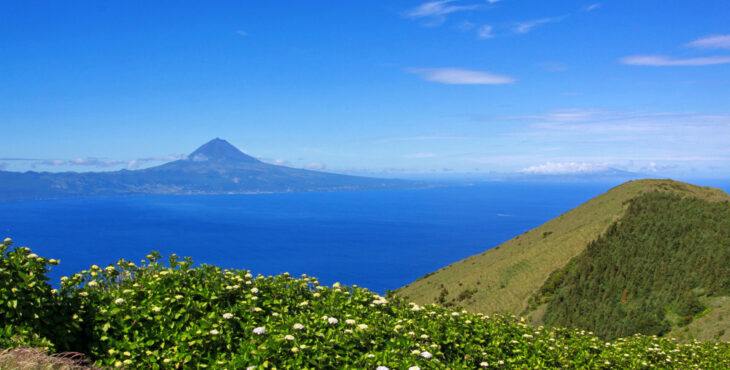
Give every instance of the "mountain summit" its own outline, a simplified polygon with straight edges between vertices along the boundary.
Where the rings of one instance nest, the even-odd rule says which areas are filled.
[[[555,218],[500,245],[431,273],[396,291],[398,295],[418,304],[436,303],[488,314],[505,312],[528,317],[534,325],[575,327],[592,331],[605,339],[642,333],[649,335],[668,334],[679,339],[730,340],[730,280],[726,271],[730,257],[730,196],[722,190],[674,181],[653,179],[632,181],[622,184]]]
[[[405,188],[420,187],[424,184],[402,180],[361,177],[307,170],[265,163],[244,153],[225,140],[216,138],[199,147],[186,158],[144,169],[106,172],[88,172],[82,173],[70,172],[58,173],[18,172],[0,171],[0,200],[30,199],[157,194],[226,194],[292,192],[331,191]]]
[[[188,156],[188,159],[197,162],[209,161],[228,162],[237,162],[260,163],[260,161],[242,152],[234,146],[225,140],[219,138],[215,138],[197,149]]]

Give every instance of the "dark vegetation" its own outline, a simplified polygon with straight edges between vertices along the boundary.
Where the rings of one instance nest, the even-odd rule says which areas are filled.
[[[661,192],[651,192],[631,200],[626,214],[565,267],[553,272],[531,302],[531,307],[547,302],[547,308],[542,321],[548,325],[577,327],[591,330],[608,340],[637,333],[661,335],[666,333],[675,325],[686,325],[705,309],[699,298],[706,296],[730,296],[730,205],[728,201],[712,202],[695,198],[685,198]]]

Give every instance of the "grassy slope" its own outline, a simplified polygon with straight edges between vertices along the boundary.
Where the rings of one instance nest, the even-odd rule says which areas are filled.
[[[684,327],[677,327],[665,336],[672,338],[677,338],[684,341],[693,340],[698,340],[702,341],[711,340],[730,342],[730,331],[724,328],[730,328],[730,297],[704,297],[699,300],[709,308],[697,317],[688,325]]]
[[[684,196],[690,196],[711,200],[730,200],[730,196],[718,189],[697,186],[670,180],[639,180],[625,183],[538,227],[508,241],[497,247],[445,267],[396,291],[400,295],[420,304],[435,302],[444,288],[449,292],[445,299],[471,311],[487,313],[500,312],[519,314],[527,307],[528,300],[542,285],[550,273],[566,265],[568,261],[584,250],[587,244],[598,236],[615,220],[620,218],[625,208],[625,201],[647,191],[659,190]],[[455,300],[463,291],[476,289],[476,293],[461,301]]]
[[[609,340],[632,335],[638,332],[647,335],[664,335],[674,325],[683,326],[706,309],[698,299],[707,296],[713,297],[730,295],[730,275],[726,274],[730,261],[730,207],[727,202],[712,202],[694,198],[681,198],[661,192],[654,192],[634,199],[622,218],[597,239],[589,244],[586,250],[547,281],[535,298],[540,302],[549,302],[543,320],[546,325],[579,327],[592,330],[600,337]]]

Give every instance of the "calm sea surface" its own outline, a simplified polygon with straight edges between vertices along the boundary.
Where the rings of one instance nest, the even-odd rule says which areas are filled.
[[[323,283],[359,284],[381,293],[388,289],[395,289],[445,265],[484,251],[545,222],[607,190],[615,184],[549,184],[494,183],[485,185],[417,190],[202,196],[154,196],[96,199],[77,199],[0,202],[0,238],[11,237],[20,245],[27,246],[41,256],[60,259],[61,264],[52,268],[51,276],[55,284],[61,276],[87,269],[92,263],[103,266],[122,258],[137,262],[151,250],[193,257],[194,261],[270,275],[285,272],[318,276]]]

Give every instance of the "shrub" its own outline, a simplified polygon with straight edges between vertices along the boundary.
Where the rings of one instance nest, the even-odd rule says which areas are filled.
[[[52,349],[53,345],[47,338],[52,337],[55,323],[54,317],[56,310],[56,300],[46,275],[50,266],[58,264],[58,261],[37,256],[27,247],[11,248],[13,241],[7,237],[0,245],[0,348],[13,348],[25,346],[31,346]]]
[[[260,368],[375,368],[382,365],[391,368],[470,368],[499,366],[525,368],[565,367],[576,368],[671,366],[730,367],[730,344],[713,342],[681,344],[655,337],[635,336],[606,344],[591,333],[565,328],[535,328],[512,316],[472,314],[465,311],[454,311],[436,305],[420,306],[393,295],[385,298],[361,287],[323,286],[313,277],[295,278],[286,273],[276,276],[254,276],[247,270],[226,270],[210,265],[194,265],[192,260],[171,256],[167,263],[160,262],[160,254],[152,252],[140,266],[124,260],[103,268],[96,266],[64,279],[58,292],[53,292],[46,286],[52,304],[46,305],[57,311],[72,310],[71,324],[63,331],[51,331],[48,337],[58,348],[60,343],[84,350],[99,366],[151,368],[205,367]],[[17,321],[17,325],[28,325],[29,316],[26,321]],[[42,311],[47,306],[39,305],[34,308]]]

